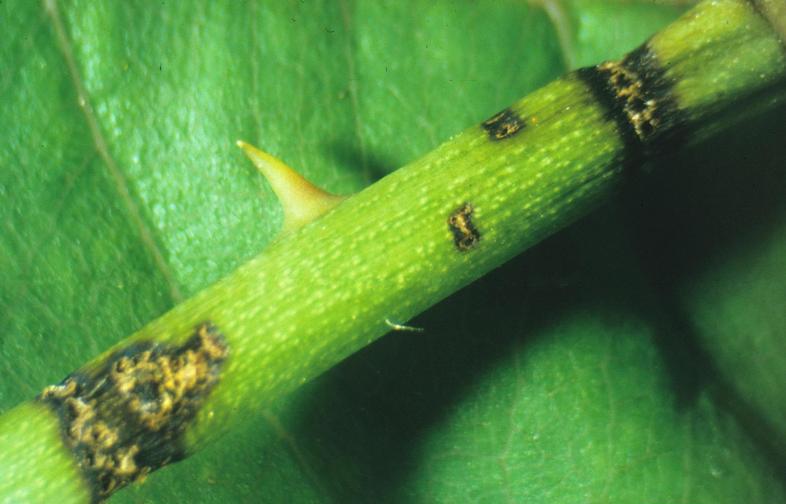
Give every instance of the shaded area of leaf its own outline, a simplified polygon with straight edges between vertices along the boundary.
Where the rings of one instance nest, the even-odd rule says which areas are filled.
[[[649,277],[648,286],[665,310],[664,320],[672,320],[676,335],[666,344],[668,352],[683,351],[693,344],[693,355],[705,364],[694,369],[684,365],[683,372],[694,372],[699,381],[719,384],[720,402],[740,414],[749,431],[782,470],[786,467],[786,400],[783,396],[785,357],[777,351],[786,329],[783,306],[786,302],[786,289],[783,285],[786,209],[782,200],[786,189],[782,161],[786,152],[780,140],[786,133],[783,123],[786,108],[780,107],[753,122],[739,124],[710,143],[689,151],[659,169],[664,171],[645,185],[633,189],[626,197],[625,213],[630,217],[631,236],[636,242],[641,265]],[[709,376],[698,376],[710,369]]]

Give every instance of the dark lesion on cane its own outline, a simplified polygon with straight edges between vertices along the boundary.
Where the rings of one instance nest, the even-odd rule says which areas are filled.
[[[670,77],[650,44],[644,44],[627,55],[622,60],[605,62],[595,66],[579,69],[576,74],[586,83],[595,99],[606,109],[608,117],[616,122],[620,133],[629,151],[629,157],[635,160],[660,154],[683,142],[686,133],[687,115],[680,107],[675,90],[676,82]]]
[[[186,457],[184,438],[185,433],[212,390],[220,380],[222,367],[228,355],[226,340],[211,323],[207,322],[198,326],[192,336],[180,346],[148,341],[135,343],[110,355],[98,369],[72,373],[59,384],[45,388],[38,399],[46,404],[58,415],[65,444],[70,448],[91,490],[93,502],[102,502],[114,492],[130,483],[144,479],[149,472]]]
[[[464,203],[450,214],[448,218],[448,227],[452,234],[454,244],[457,250],[464,252],[468,251],[476,246],[480,239],[480,233],[473,222],[472,217],[474,210],[473,206],[469,203]]]
[[[515,135],[523,129],[525,125],[524,121],[516,112],[509,108],[501,111],[482,123],[482,127],[487,133],[490,139],[495,141],[509,138]]]

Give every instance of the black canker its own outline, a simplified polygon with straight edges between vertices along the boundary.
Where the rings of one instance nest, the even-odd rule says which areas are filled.
[[[506,139],[514,136],[524,128],[525,123],[517,113],[509,108],[507,108],[496,114],[482,123],[482,127],[488,134],[490,139],[496,141]]]
[[[576,74],[587,86],[594,97],[606,111],[608,119],[614,121],[626,147],[625,164],[638,164],[642,159],[658,155],[683,142],[687,120],[686,114],[679,108],[674,92],[675,83],[668,77],[656,55],[648,45],[644,44],[619,61],[602,63],[596,66],[579,69]]]
[[[58,385],[47,387],[38,398],[58,415],[64,441],[73,453],[91,492],[93,502],[102,502],[115,491],[165,465],[183,459],[186,455],[184,440],[185,432],[214,386],[219,382],[221,369],[228,352],[224,337],[208,322],[197,327],[194,335],[182,345],[177,346],[151,342],[134,343],[108,357],[98,369],[73,373]]]
[[[452,234],[455,247],[461,252],[465,252],[473,248],[480,241],[480,234],[472,220],[472,216],[474,209],[470,203],[464,203],[463,205],[452,212],[448,218],[448,227]]]

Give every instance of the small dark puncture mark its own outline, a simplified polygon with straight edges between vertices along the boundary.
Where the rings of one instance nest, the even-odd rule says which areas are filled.
[[[630,161],[637,161],[642,155],[647,156],[658,154],[682,139],[687,118],[685,114],[679,107],[674,92],[675,83],[667,75],[658,58],[647,43],[629,53],[623,60],[607,62],[578,70],[578,75],[585,83],[598,101],[606,110],[609,118],[615,121],[627,148],[627,156]]]
[[[470,203],[464,203],[463,205],[451,213],[448,219],[448,226],[453,235],[455,247],[460,251],[464,252],[473,248],[480,241],[480,234],[472,221],[472,216],[474,209]]]
[[[182,459],[186,456],[184,438],[185,431],[220,378],[220,371],[228,353],[224,337],[208,322],[196,328],[195,334],[182,345],[178,346],[149,342],[136,343],[111,355],[97,371],[77,372],[68,376],[61,384],[47,387],[38,398],[50,406],[59,416],[63,436],[90,486],[93,502],[101,502],[115,491],[165,465]]]
[[[507,108],[482,123],[482,127],[488,133],[490,140],[502,140],[512,137],[524,128],[525,124],[519,115],[511,109]]]

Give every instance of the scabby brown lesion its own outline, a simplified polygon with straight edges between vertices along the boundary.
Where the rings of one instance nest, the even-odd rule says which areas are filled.
[[[58,385],[47,387],[39,397],[59,415],[64,439],[75,455],[78,464],[89,483],[96,503],[102,501],[118,489],[134,481],[140,480],[153,470],[185,457],[184,434],[210,392],[220,380],[220,372],[229,352],[224,337],[208,322],[197,327],[194,335],[180,346],[149,342],[136,343],[111,355],[97,371],[75,372]]]
[[[524,128],[525,124],[522,118],[516,112],[509,108],[507,108],[496,114],[482,123],[482,127],[487,133],[490,139],[496,141],[506,139],[515,135]]]
[[[646,157],[664,152],[684,141],[688,116],[680,107],[675,90],[675,82],[662,64],[654,50],[647,43],[626,55],[622,60],[605,62],[595,66],[579,69],[576,74],[585,82],[596,99],[607,110],[608,116],[616,122],[621,136],[637,161],[642,154]]]
[[[475,247],[480,240],[480,234],[472,219],[474,208],[471,203],[464,203],[450,214],[448,218],[448,227],[453,236],[454,244],[457,249],[462,252],[466,252]]]
[[[597,66],[599,70],[607,74],[609,84],[622,104],[623,109],[638,138],[644,142],[660,125],[661,120],[658,116],[659,103],[652,97],[645,94],[642,81],[637,73],[631,69],[624,66],[619,62],[606,62]]]

